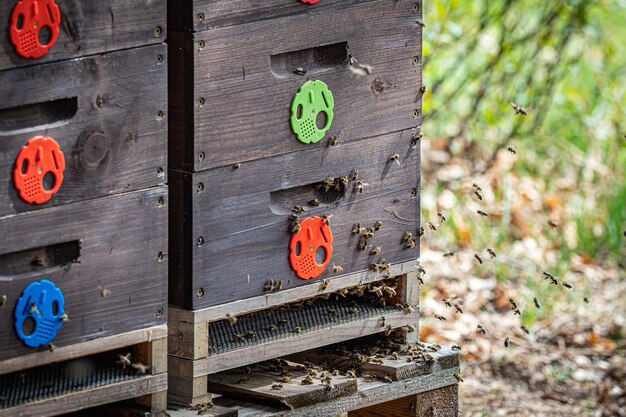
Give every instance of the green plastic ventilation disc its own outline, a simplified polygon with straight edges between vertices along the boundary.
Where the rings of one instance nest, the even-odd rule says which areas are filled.
[[[306,144],[311,143],[316,143],[322,139],[332,124],[334,103],[333,95],[324,82],[317,80],[304,82],[294,97],[291,106],[291,113],[290,124],[292,129],[298,140]],[[317,127],[316,120],[320,112],[324,113],[326,117],[325,125],[320,129]]]

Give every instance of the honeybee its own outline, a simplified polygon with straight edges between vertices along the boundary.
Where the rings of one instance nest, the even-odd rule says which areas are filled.
[[[349,177],[351,181],[356,181],[358,178],[359,171],[355,169],[353,169],[350,174]]]
[[[292,379],[288,374],[284,374],[282,377],[281,381],[284,383],[288,383],[292,381]]]
[[[139,362],[136,363],[132,363],[131,366],[140,374],[145,374],[148,372],[149,368],[150,367]]]
[[[550,272],[544,271],[542,273],[545,277],[544,279],[550,278],[554,278],[554,277]]]
[[[572,289],[573,288],[572,285],[564,281],[561,282],[563,286],[569,289]]]
[[[453,252],[446,252],[448,253],[444,253],[443,256],[444,257],[450,257],[454,256],[455,253]]]
[[[488,213],[485,212],[481,210],[477,210],[477,212],[480,216],[487,217],[489,216]]]
[[[414,325],[410,323],[409,322],[406,326],[407,332],[414,332],[416,329],[415,325]]]
[[[418,230],[418,233],[420,237],[424,235],[425,234],[425,230],[424,227],[420,226]]]
[[[373,237],[375,232],[373,228],[368,228],[362,233],[362,237],[366,239],[369,239]]]
[[[329,189],[334,187],[336,182],[334,177],[330,177],[330,176],[325,179],[323,183],[323,184],[325,192],[327,192]]]
[[[405,248],[408,249],[412,249],[416,247],[416,241],[413,239],[412,239],[407,242],[406,241]]]
[[[431,230],[436,231],[437,231],[437,230],[436,226],[432,223],[431,222],[427,222],[428,225]]]
[[[69,321],[69,317],[68,317],[67,313],[65,313],[59,317],[59,321],[60,320],[64,322]]]
[[[349,179],[348,176],[343,176],[339,177],[337,182],[336,183],[335,187],[338,192],[341,188],[339,187],[342,185],[345,187],[347,187],[349,183]]]
[[[293,222],[296,222],[300,220],[300,218],[297,214],[291,213],[289,216],[289,220]]]
[[[233,341],[238,342],[244,341],[244,336],[242,334],[238,333],[234,333],[233,336]]]
[[[583,301],[588,304],[589,303],[589,299],[586,297],[584,297]]]
[[[235,163],[233,166],[233,170],[237,170],[241,167],[241,163],[237,162],[239,163]]]
[[[278,328],[276,324],[271,324],[269,328],[267,329],[270,331],[274,332],[278,330]]]
[[[512,106],[515,112],[516,113],[514,114],[527,116],[528,114],[528,113],[527,109],[524,108],[513,102],[511,102],[511,106]]]
[[[453,350],[459,350],[459,351],[461,350],[461,346],[457,345],[452,345],[451,348]]]
[[[483,200],[483,196],[482,195],[478,190],[475,190],[473,191],[477,198],[482,201]]]
[[[3,295],[0,295],[0,307],[4,306],[6,304],[7,300],[7,296],[5,294],[1,294]]]
[[[331,146],[335,146],[338,142],[338,140],[336,136],[330,136],[328,140],[328,145]]]
[[[435,318],[441,321],[445,321],[448,320],[444,317],[440,315],[436,314],[434,314],[434,318]]]
[[[459,373],[455,373],[457,374],[454,374],[454,376],[458,383],[464,382],[464,381],[460,374]]]
[[[272,390],[281,390],[283,388],[283,384],[281,383],[273,383],[271,387]]]
[[[376,221],[374,224],[373,229],[374,227],[374,231],[377,231],[381,229],[383,225],[382,221]]]
[[[328,215],[324,214],[323,216],[322,214],[322,218],[327,225],[330,226],[330,219],[332,216],[333,215]]]
[[[298,75],[302,75],[302,76],[306,75],[307,71],[303,68],[301,67],[297,67],[293,72]]]
[[[496,254],[492,249],[488,248],[486,249],[488,253],[492,258],[496,258]]]
[[[548,220],[547,223],[552,229],[554,229],[558,228],[558,225],[554,222],[552,220]]]
[[[514,155],[518,152],[517,151],[516,149],[512,147],[508,147],[508,151],[512,154]]]
[[[313,380],[313,376],[310,374],[308,375],[302,379],[301,384],[304,385],[312,385],[314,381]]]
[[[360,180],[356,182],[355,187],[355,191],[359,193],[361,193],[364,191],[365,187],[369,185],[369,184]]]
[[[99,292],[100,290],[101,297],[106,297],[110,292],[110,291],[107,287],[103,286],[98,286]]]
[[[536,297],[532,299],[534,300],[533,301],[536,308],[540,309],[541,307],[539,302]]]
[[[320,284],[319,291],[324,291],[328,288],[329,284],[329,280],[327,279],[323,279],[323,280]]]
[[[514,315],[520,315],[521,317],[521,312],[520,310],[516,308],[515,310],[514,308]]]
[[[358,245],[358,249],[363,251],[367,249],[368,243],[368,239],[363,236],[362,235],[359,239]]]
[[[126,366],[130,366],[131,364],[131,354],[130,352],[125,355],[118,354],[118,360],[115,362],[119,365],[124,369],[126,369]]]
[[[300,326],[296,326],[293,331],[293,333],[297,333],[298,334],[302,332],[302,330]]]
[[[481,324],[478,324],[477,328],[478,328],[477,332],[482,333],[484,335],[486,334],[486,330],[484,328]]]
[[[413,237],[412,233],[408,231],[407,231],[403,234],[402,238],[402,242],[406,242],[410,241]]]
[[[513,298],[509,298],[509,302],[511,305],[513,310],[518,308],[516,307],[518,307],[514,299]]]
[[[256,335],[256,333],[252,330],[248,330],[245,336],[247,338],[254,338]]]
[[[509,347],[509,341],[510,341],[509,337],[506,337],[504,341],[504,345],[506,349],[507,348]]]
[[[483,261],[481,257],[477,254],[474,254],[474,258],[481,264],[483,263]]]
[[[411,314],[415,312],[415,308],[410,304],[408,303],[403,306],[403,309],[406,314]]]
[[[397,162],[400,166],[399,158],[399,154],[396,152],[395,152],[389,157],[388,162]]]
[[[379,246],[375,246],[370,250],[369,255],[371,256],[379,254],[381,250],[381,247]]]
[[[237,322],[238,321],[237,317],[236,317],[232,314],[231,313],[227,313],[226,316],[227,319],[230,325],[230,326],[234,326]]]
[[[336,273],[340,273],[344,271],[342,267],[338,265],[333,264],[333,272]]]
[[[423,139],[424,135],[422,132],[419,132],[412,138],[410,144],[411,148],[415,148],[419,142]]]
[[[458,313],[463,314],[463,310],[462,309],[459,305],[455,303],[454,306],[455,309]]]
[[[54,352],[57,348],[54,344],[50,343],[49,342],[46,346],[46,347],[50,352]]]
[[[327,309],[327,313],[332,316],[336,316],[337,314],[336,309],[332,308],[328,308],[330,309]]]
[[[520,326],[521,330],[528,335],[530,334],[529,330],[524,326],[522,326],[524,325]]]
[[[309,205],[314,206],[319,206],[321,203],[319,199],[318,198],[314,198],[308,202]]]
[[[444,298],[443,300],[442,298],[442,302],[448,307],[452,308],[452,303],[448,300]]]
[[[440,212],[437,213],[437,214],[439,218],[441,223],[445,222],[446,221],[446,217]]]
[[[388,383],[392,383],[393,382],[392,378],[386,375],[383,378],[384,381]]]
[[[301,226],[299,222],[293,222],[290,227],[291,234],[292,233],[297,233],[301,231]]]
[[[348,378],[356,378],[356,374],[354,370],[348,370],[347,369],[345,377],[346,376]]]

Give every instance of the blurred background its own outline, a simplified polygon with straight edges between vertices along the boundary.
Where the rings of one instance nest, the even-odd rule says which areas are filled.
[[[423,277],[421,336],[424,341],[462,345],[461,416],[626,416],[626,0],[474,0],[428,0],[424,2],[424,117],[422,147],[422,251],[420,263],[426,272]],[[511,102],[524,108],[516,112]]]

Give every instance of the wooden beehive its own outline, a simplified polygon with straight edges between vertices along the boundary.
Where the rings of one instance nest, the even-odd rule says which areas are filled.
[[[0,60],[0,180],[4,185],[0,192],[0,280],[0,415],[56,415],[88,407],[148,395],[141,401],[155,412],[165,409],[166,369],[168,194],[166,183],[167,161],[167,50],[164,42],[166,0],[148,1],[138,5],[116,0],[96,2],[27,0],[0,4],[0,25],[12,34],[16,9],[23,6],[17,27],[56,25],[59,35],[42,57],[27,58],[33,42],[14,47],[12,36],[2,36]],[[63,294],[62,317],[58,300],[48,305],[49,288],[32,304],[27,288],[47,280]],[[28,346],[17,327],[26,335],[54,336],[47,344]],[[116,354],[130,352],[137,368],[116,366]],[[50,198],[32,203],[42,188],[56,191]],[[48,145],[52,139],[58,148],[51,151],[40,141],[43,137]],[[21,160],[21,154],[33,144],[31,155]],[[43,180],[34,180],[35,166]],[[17,317],[28,316],[20,328]],[[50,330],[63,321],[56,334]]]
[[[258,8],[255,1],[238,2],[236,7],[227,7],[226,2],[174,2],[170,9],[170,138],[169,142],[170,180],[173,195],[170,222],[170,302],[185,309],[200,309],[263,295],[267,280],[282,280],[283,289],[319,284],[319,280],[362,272],[379,257],[367,256],[374,246],[381,246],[380,256],[392,263],[414,260],[419,248],[405,248],[401,237],[407,231],[417,236],[419,219],[419,149],[411,146],[421,119],[421,67],[418,25],[419,8],[407,1],[326,1],[315,7],[292,1],[272,1]],[[288,216],[295,204],[306,208],[300,217],[329,215],[334,242],[332,260],[323,274],[314,280],[301,280],[292,271],[288,260],[290,235]],[[334,97],[334,120],[324,140],[307,146],[296,139],[289,124],[291,100],[306,80],[320,80],[327,84]],[[350,232],[357,221],[366,229],[379,221],[384,224],[363,252],[357,249],[359,238]],[[331,193],[320,193],[320,184],[330,177],[349,177],[358,170],[358,177]],[[371,66],[371,74],[356,75],[353,71],[357,62]],[[362,193],[357,191],[358,180],[368,184]],[[322,202],[316,207],[307,204],[316,197]],[[333,273],[333,264],[343,267],[342,273]],[[329,137],[337,138],[335,146],[329,146]],[[398,163],[389,159],[398,153]]]

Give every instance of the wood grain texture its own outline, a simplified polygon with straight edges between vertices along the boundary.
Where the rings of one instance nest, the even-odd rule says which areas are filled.
[[[453,395],[456,388],[456,381],[453,375],[458,372],[458,367],[439,371],[435,373],[420,377],[391,383],[379,382],[366,382],[361,378],[357,378],[358,388],[358,393],[318,404],[289,411],[281,410],[267,406],[222,397],[215,400],[216,404],[225,407],[237,409],[240,417],[279,417],[306,417],[333,416],[343,412],[347,412],[430,391],[437,390],[443,387],[453,386],[445,395]],[[458,398],[448,396],[446,402],[451,405]],[[424,405],[427,410],[430,403],[425,401]],[[448,414],[434,414],[441,416],[448,416]],[[451,417],[457,414],[450,414]],[[423,414],[429,416],[433,414]]]
[[[3,98],[0,104],[0,197],[0,217],[11,214],[38,210],[84,200],[155,186],[166,182],[167,156],[167,89],[166,46],[162,44],[153,46],[57,63],[46,64],[22,69],[0,72],[0,92]],[[49,202],[39,206],[25,203],[19,196],[13,184],[13,171],[17,154],[30,138],[38,135],[50,136],[58,142],[65,156],[66,167],[61,188]],[[50,115],[56,105],[52,100],[75,99],[75,115],[58,120]],[[163,62],[158,62],[157,56],[162,56]],[[162,117],[157,116],[159,111],[165,112]],[[46,103],[52,103],[52,108],[46,107]]]
[[[346,275],[367,270],[369,264],[381,256],[392,264],[417,259],[419,248],[405,249],[401,241],[406,230],[416,235],[419,222],[419,198],[417,192],[419,181],[419,150],[410,149],[410,131],[403,131],[347,143],[338,147],[321,148],[244,163],[237,171],[228,166],[193,174],[179,173],[176,177],[176,187],[183,187],[186,201],[192,200],[192,207],[174,210],[170,214],[171,235],[184,239],[171,254],[170,287],[170,304],[187,309],[199,309],[263,295],[263,287],[268,279],[282,280],[284,289],[307,285],[319,286],[320,279],[334,279],[342,274],[333,274],[333,264],[342,266]],[[314,196],[314,188],[310,184],[323,181],[329,176],[338,177],[349,174],[354,169],[358,170],[360,179],[369,184],[363,193],[354,193],[354,183],[349,184],[344,198],[335,204],[324,207],[309,207],[300,217],[331,215],[330,223],[333,235],[333,256],[324,273],[315,280],[302,280],[296,277],[288,262],[290,235],[288,217],[289,209],[295,204],[306,206]],[[370,246],[382,246],[380,256],[369,256],[369,250],[357,250],[358,237],[351,233],[354,222],[360,222],[363,227],[371,227],[377,221],[382,221],[383,226],[370,241]],[[303,190],[284,199],[276,192],[284,189]],[[393,152],[400,153],[400,165],[387,161]],[[196,192],[201,182],[202,192]],[[201,236],[202,246],[196,243]]]
[[[167,187],[161,186],[150,189],[60,206],[32,212],[0,217],[0,230],[4,238],[0,243],[0,255],[73,240],[81,240],[81,254],[78,262],[67,265],[61,269],[47,270],[46,265],[35,267],[30,273],[0,276],[0,293],[7,295],[7,304],[0,308],[0,322],[7,324],[0,327],[0,361],[26,355],[33,355],[36,351],[22,344],[13,327],[13,309],[24,288],[31,282],[46,279],[53,281],[62,290],[65,300],[65,310],[70,320],[64,323],[53,343],[60,348],[100,338],[116,335],[167,323]],[[54,353],[40,352],[47,357],[54,357]],[[2,270],[9,270],[11,265],[4,265]]]
[[[0,409],[0,417],[22,417],[45,416],[54,416],[101,405],[120,401],[162,391],[167,389],[167,374],[149,375],[136,379],[101,386],[71,393],[45,400],[33,402],[6,409]]]
[[[407,417],[411,416],[416,417],[455,417],[459,415],[458,389],[458,385],[450,385],[444,387],[405,397],[360,409],[349,412],[347,417]]]
[[[343,7],[374,0],[326,0],[313,6],[290,0],[169,0],[168,5],[168,26],[171,30],[190,31],[202,31],[218,27],[234,25],[307,13],[314,11],[323,11],[330,14]]]
[[[206,376],[193,377],[181,376],[180,372],[168,373],[168,391],[167,395],[169,403],[182,405],[186,406],[206,403],[211,400],[211,396],[208,392],[208,377]],[[169,361],[168,363],[169,369],[172,369]]]
[[[308,370],[297,370],[294,366],[285,368],[291,378],[291,382],[281,382],[281,373],[269,370],[267,365],[259,364],[247,375],[242,369],[222,372],[209,376],[209,390],[213,393],[220,394],[228,397],[269,404],[281,408],[294,409],[334,399],[339,397],[356,393],[357,389],[356,379],[337,376],[332,377],[331,386],[327,386],[316,380],[314,384],[305,385],[300,382],[308,375]],[[271,387],[277,383],[282,383],[282,388],[278,390]]]
[[[0,24],[3,34],[0,38],[0,70],[34,65],[42,63],[69,59],[162,42],[166,33],[166,0],[143,0],[131,2],[124,0],[91,1],[71,0],[57,0],[61,15],[60,33],[56,43],[45,56],[38,59],[24,59],[16,53],[8,35],[11,13],[15,3],[11,1],[0,2]],[[155,27],[160,27],[160,36],[156,36]]]
[[[290,106],[294,95],[307,79],[323,80],[333,93],[335,103],[333,124],[325,137],[335,136],[344,143],[379,134],[416,127],[421,123],[421,66],[420,27],[416,22],[413,1],[378,0],[339,7],[330,13],[324,8],[313,8],[307,13],[193,33],[175,34],[170,39],[170,49],[177,49],[181,59],[185,61],[184,74],[171,74],[171,78],[183,76],[182,87],[173,92],[172,105],[194,111],[186,119],[193,121],[193,132],[173,129],[170,141],[186,148],[170,155],[171,166],[183,170],[197,171],[270,156],[295,152],[302,149],[325,148],[327,140],[323,139],[316,144],[304,145],[296,139],[290,128]],[[347,41],[345,61],[328,66],[312,58],[298,65],[309,72],[304,76],[272,67],[271,56]],[[371,75],[361,76],[353,74],[348,63],[348,53],[353,55],[359,62],[373,67]]]
[[[169,356],[168,372],[172,375],[195,377],[206,375],[225,370],[235,368],[257,362],[306,350],[382,332],[386,329],[380,325],[380,317],[371,317],[359,321],[337,324],[317,330],[306,332],[287,339],[268,340],[261,344],[251,345],[235,350],[213,355],[203,359],[193,360]],[[408,314],[396,310],[385,314],[386,323],[393,328],[398,328],[416,320],[418,313]]]

